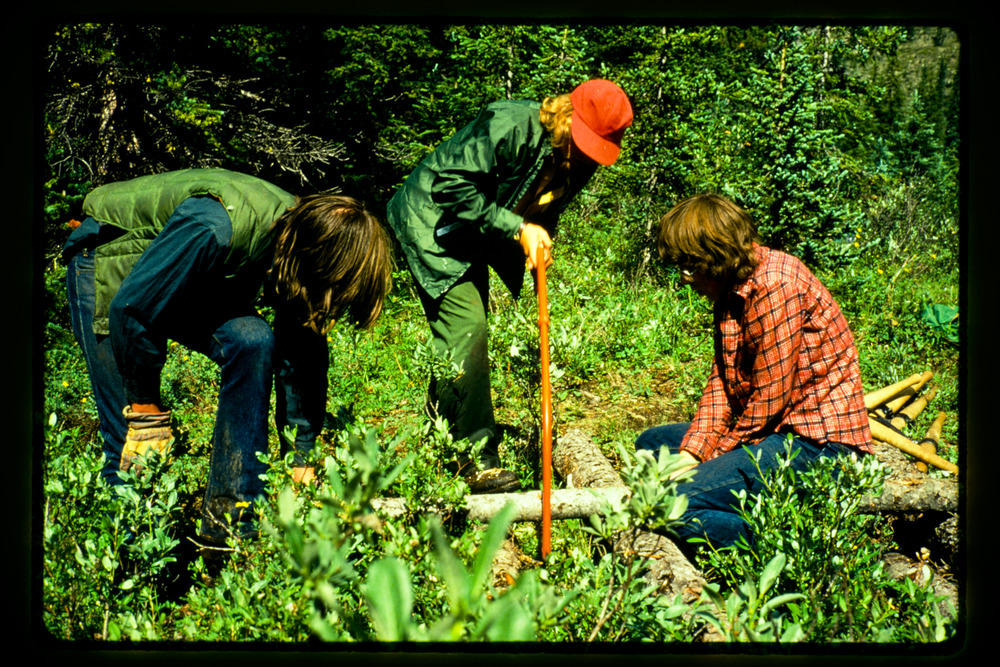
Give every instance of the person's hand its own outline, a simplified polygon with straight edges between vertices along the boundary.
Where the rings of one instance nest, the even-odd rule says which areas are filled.
[[[677,454],[684,459],[685,465],[670,475],[669,479],[672,480],[680,476],[694,468],[701,462],[687,451],[682,450]]]
[[[544,227],[530,222],[525,222],[520,232],[519,242],[527,258],[526,264],[528,269],[535,270],[539,264],[539,245],[542,249],[546,268],[552,264],[551,252],[552,242],[548,233]]]
[[[297,466],[292,468],[292,480],[296,483],[307,484],[314,481],[316,479],[315,474],[315,469],[310,466]]]
[[[137,458],[148,455],[150,451],[156,451],[163,456],[168,456],[175,440],[169,411],[164,411],[155,406],[127,406],[123,411],[128,429],[121,457],[120,468],[123,472],[135,468],[137,472],[142,468],[135,462]],[[137,411],[132,407],[140,407],[141,411]]]

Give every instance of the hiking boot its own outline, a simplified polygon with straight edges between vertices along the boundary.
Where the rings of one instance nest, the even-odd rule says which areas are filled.
[[[472,494],[498,493],[516,492],[520,490],[520,483],[516,475],[511,471],[497,467],[480,470],[475,470],[465,475],[464,478],[469,487]]]
[[[226,497],[216,497],[208,501],[202,513],[201,526],[193,542],[201,547],[218,549],[227,547],[227,539],[232,536],[240,540],[246,540],[253,539],[259,536],[259,530],[256,524],[252,503],[246,502],[238,502]]]
[[[503,468],[499,458],[491,429],[481,429],[469,437],[469,441],[474,443],[486,437],[488,442],[479,455],[477,460],[465,459],[459,462],[459,472],[463,477],[470,488],[470,492],[474,494],[491,493],[506,493],[520,490],[520,483],[516,475],[512,472]]]

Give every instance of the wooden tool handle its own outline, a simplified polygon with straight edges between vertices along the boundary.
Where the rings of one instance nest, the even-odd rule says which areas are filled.
[[[927,382],[933,375],[931,371],[915,374],[903,380],[866,394],[864,398],[866,409],[870,410],[884,403],[906,388],[919,382]]]
[[[924,437],[917,445],[925,452],[934,455],[937,451],[944,422],[946,418],[946,413],[939,412]],[[916,466],[921,472],[928,472],[927,464],[922,461],[917,461]]]
[[[954,464],[935,454],[930,454],[924,451],[914,442],[889,426],[878,420],[869,418],[869,422],[872,434],[874,438],[891,445],[918,459],[941,469],[958,474],[958,467]]]
[[[542,560],[546,560],[550,552],[551,516],[552,423],[553,419],[549,365],[549,352],[548,329],[549,321],[545,265],[544,260],[537,265],[536,271],[539,315],[538,319],[539,329],[541,384],[542,474],[542,516],[540,553]],[[539,251],[543,250],[540,244]]]
[[[912,420],[916,418],[936,395],[937,391],[937,387],[932,387],[926,392],[917,398],[900,410],[900,414],[903,414],[908,420]]]
[[[930,378],[929,374],[925,373],[921,380],[905,388],[896,395],[881,406],[881,408],[886,414],[891,415],[895,414],[899,411],[912,399],[919,393],[922,388]]]

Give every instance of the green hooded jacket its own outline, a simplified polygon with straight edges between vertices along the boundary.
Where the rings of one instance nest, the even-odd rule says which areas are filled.
[[[93,330],[99,334],[108,334],[108,315],[111,301],[141,255],[157,236],[180,203],[192,196],[213,196],[225,206],[232,223],[233,235],[226,263],[226,277],[234,277],[269,260],[273,247],[272,223],[296,202],[295,196],[259,178],[225,169],[210,168],[181,170],[146,176],[100,186],[89,193],[83,202],[83,213],[103,225],[110,225],[123,230],[121,235],[95,248],[95,276],[96,298]]]
[[[525,260],[523,251],[514,238],[524,218],[513,211],[553,156],[549,132],[542,125],[539,118],[540,103],[529,101],[500,101],[488,105],[475,120],[438,146],[408,177],[387,205],[387,220],[401,246],[416,280],[431,297],[437,298],[459,279],[473,263],[487,261],[516,298],[523,283]],[[558,216],[583,184],[569,189],[539,216],[533,216],[530,221],[544,226],[553,234]]]

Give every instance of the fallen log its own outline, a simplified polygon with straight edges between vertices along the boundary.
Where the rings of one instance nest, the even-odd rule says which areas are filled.
[[[680,594],[683,602],[692,603],[700,598],[705,579],[671,540],[659,534],[645,532],[636,534],[623,535],[611,546],[617,553],[632,554],[652,559],[645,579],[661,594],[672,598]],[[571,429],[559,437],[553,449],[552,458],[554,468],[571,487],[596,487],[600,489],[626,488],[617,472],[599,449],[585,433],[576,429]],[[705,641],[719,641],[722,637],[710,629],[703,637]]]
[[[463,512],[467,519],[474,521],[489,521],[509,503],[515,507],[514,522],[540,521],[542,517],[542,502],[540,490],[514,493],[480,494],[465,496],[463,508],[446,505],[420,507],[418,511],[439,514]],[[553,519],[583,519],[593,515],[603,513],[604,502],[617,502],[628,496],[629,490],[623,486],[592,489],[556,489],[551,491],[551,515]],[[373,509],[390,518],[397,518],[415,509],[407,507],[403,498],[377,498],[372,501]]]
[[[465,497],[463,506],[439,505],[428,505],[410,509],[403,498],[395,497],[373,499],[372,506],[378,513],[388,518],[397,518],[413,511],[435,514],[448,514],[463,513],[468,520],[487,522],[495,516],[509,503],[515,507],[513,522],[536,522],[542,519],[541,491],[470,495]],[[859,509],[867,513],[921,511],[954,512],[958,507],[958,490],[954,480],[930,478],[887,479],[882,493],[879,497],[865,496]],[[631,491],[620,482],[615,486],[592,488],[553,489],[551,493],[552,518],[560,520],[583,519],[604,513],[605,503],[615,504],[626,499]]]
[[[959,508],[958,487],[954,479],[932,478],[926,477],[922,479],[886,479],[882,493],[878,497],[866,496],[862,498],[859,511],[871,514],[878,513],[923,512],[929,511],[954,512]]]

